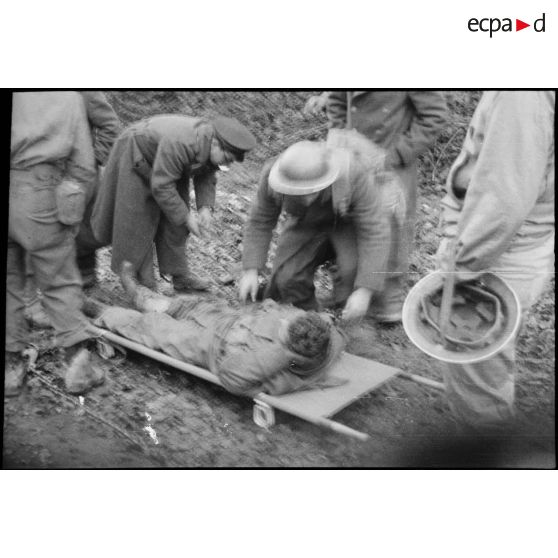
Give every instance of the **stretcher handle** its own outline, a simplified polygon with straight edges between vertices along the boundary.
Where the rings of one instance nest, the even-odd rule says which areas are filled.
[[[449,254],[448,271],[446,271],[444,279],[440,311],[440,334],[443,346],[447,348],[449,344],[447,337],[453,298],[455,287],[455,261],[456,257],[455,252],[456,248],[455,241],[451,241],[449,247]]]
[[[254,397],[254,402],[262,402],[267,404],[274,408],[298,417],[315,425],[321,426],[338,433],[344,434],[362,441],[368,441],[369,435],[327,418],[318,416],[311,415],[283,401],[279,398],[267,395],[268,394],[260,393]]]

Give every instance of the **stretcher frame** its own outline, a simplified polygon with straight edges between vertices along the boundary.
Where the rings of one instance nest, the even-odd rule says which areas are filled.
[[[339,360],[330,367],[335,377],[336,363],[343,363],[336,367],[345,370],[344,377],[348,382],[342,386],[308,390],[277,396],[260,393],[254,397],[253,420],[258,426],[268,429],[275,424],[275,411],[279,410],[311,423],[362,441],[369,440],[369,435],[329,418],[360,398],[377,389],[387,381],[403,372],[399,369],[343,352]],[[200,378],[224,388],[217,376],[208,370],[179,360],[101,328],[94,328],[99,339],[134,351],[179,370]],[[360,375],[359,382],[354,375],[355,367],[365,374],[368,367],[369,378]]]

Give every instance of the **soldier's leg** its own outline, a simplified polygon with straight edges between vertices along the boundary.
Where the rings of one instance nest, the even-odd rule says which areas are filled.
[[[343,223],[336,228],[330,235],[330,240],[332,244],[335,255],[336,269],[333,275],[334,289],[334,301],[336,306],[344,305],[347,299],[354,290],[354,282],[356,277],[358,262],[356,235],[354,227],[351,223]]]
[[[516,365],[515,360],[516,338],[499,353],[488,360],[479,363],[464,365],[448,364],[444,374],[444,379],[449,405],[458,424],[465,432],[491,434],[512,427],[514,415],[514,392]],[[531,306],[541,294],[550,278],[553,266],[553,249],[554,239],[550,238],[545,242],[538,245],[534,243],[531,248],[504,254],[491,270],[499,274],[515,291],[519,299],[524,318]]]
[[[400,322],[402,307],[405,295],[405,280],[409,263],[409,258],[413,243],[416,214],[416,166],[413,165],[399,171],[401,181],[399,186],[384,191],[384,202],[385,210],[389,216],[390,230],[389,244],[385,247],[389,251],[384,287],[382,292],[375,294],[371,306],[371,316],[381,322],[389,323]]]
[[[54,233],[52,237],[52,244],[38,248],[31,253],[32,265],[35,272],[37,281],[43,296],[43,305],[57,334],[57,345],[64,347],[68,347],[91,337],[89,329],[89,322],[81,311],[82,298],[81,279],[76,262],[74,236],[68,231],[60,231],[60,234]]]
[[[24,317],[25,300],[24,295],[25,271],[25,253],[22,247],[8,236],[7,249],[6,288],[6,311],[5,350],[8,352],[19,352],[25,349],[27,340],[28,332],[27,322]]]
[[[171,303],[171,299],[163,295],[157,293],[142,285],[136,280],[133,265],[129,262],[123,262],[120,278],[125,291],[136,308],[141,311],[147,312],[151,311],[158,312],[166,312],[169,308]]]
[[[57,219],[55,188],[60,178],[59,170],[48,167],[37,173],[27,172],[23,180],[12,180],[13,191],[18,193],[17,199],[10,206],[10,236],[28,252],[32,271],[37,285],[42,292],[44,308],[57,334],[57,342],[59,346],[67,347],[91,337],[88,327],[89,323],[81,311],[81,281],[75,260],[75,228],[61,224]],[[12,173],[17,177],[23,173]]]
[[[207,290],[212,283],[206,279],[198,276],[191,272],[189,268],[186,256],[186,243],[188,234],[184,226],[177,227],[162,215],[155,239],[155,243],[160,273],[166,275],[172,275],[175,290],[179,292],[194,290]]]
[[[317,309],[318,305],[315,297],[314,274],[317,266],[324,262],[329,244],[327,233],[319,230],[299,225],[294,219],[290,219],[286,224],[280,236],[273,266],[272,275],[264,296],[280,302],[292,304],[306,310]]]
[[[42,303],[42,297],[38,288],[31,268],[31,264],[29,254],[26,254],[25,261],[25,284],[24,288],[25,292],[25,307],[24,314],[27,321],[32,327],[45,328],[51,326],[50,320],[44,310]]]

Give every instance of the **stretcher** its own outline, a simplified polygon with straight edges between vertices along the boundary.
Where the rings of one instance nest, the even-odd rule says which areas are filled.
[[[254,403],[253,414],[254,421],[259,427],[270,428],[275,424],[275,411],[278,410],[339,433],[364,441],[368,439],[368,435],[334,420],[330,418],[357,400],[377,389],[389,380],[401,373],[399,369],[343,352],[340,358],[331,365],[327,373],[336,379],[347,380],[341,386],[313,389],[277,396],[260,393],[253,398]],[[101,328],[95,328],[100,344],[108,342],[137,352],[176,369],[198,377],[222,387],[218,377],[208,370],[176,359]]]

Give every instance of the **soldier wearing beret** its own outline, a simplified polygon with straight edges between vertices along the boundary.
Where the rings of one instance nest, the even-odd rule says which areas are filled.
[[[199,236],[211,226],[213,206],[215,202],[216,172],[219,167],[243,161],[244,154],[255,146],[256,140],[249,130],[235,119],[220,116],[210,120],[180,115],[158,115],[137,122],[123,132],[115,144],[108,161],[92,214],[91,223],[94,235],[102,245],[112,244],[112,270],[119,274],[123,260],[130,261],[137,277],[142,284],[154,289],[156,283],[153,268],[153,242],[156,250],[160,274],[172,275],[175,291],[204,290],[208,288],[209,282],[194,275],[188,268],[185,253],[186,240],[190,232]],[[193,182],[196,197],[197,215],[193,213],[189,205],[189,189],[190,177]]]

